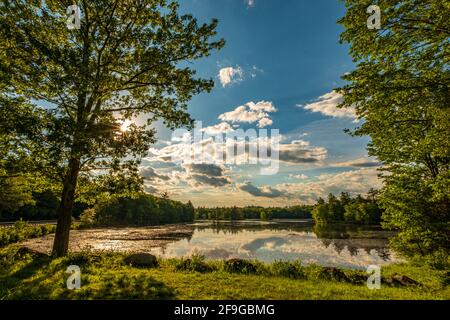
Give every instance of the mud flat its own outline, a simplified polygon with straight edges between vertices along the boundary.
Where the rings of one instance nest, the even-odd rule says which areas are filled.
[[[169,226],[146,227],[108,228],[77,230],[71,230],[69,248],[70,252],[76,252],[90,250],[99,250],[123,252],[132,251],[151,251],[151,249],[156,247],[163,248],[169,243],[184,239],[190,239],[194,231],[194,226],[188,225],[167,225]],[[34,251],[50,254],[53,243],[54,235],[49,235],[44,237],[24,241],[22,245]]]

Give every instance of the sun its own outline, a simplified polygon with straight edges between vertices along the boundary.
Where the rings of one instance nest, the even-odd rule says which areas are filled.
[[[123,132],[129,131],[129,127],[132,123],[132,121],[128,120],[124,120],[121,125],[120,127],[120,131]]]

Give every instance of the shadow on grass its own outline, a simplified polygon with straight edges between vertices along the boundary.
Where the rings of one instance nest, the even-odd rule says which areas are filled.
[[[176,299],[174,290],[162,282],[154,279],[147,270],[122,268],[112,270],[107,266],[103,266],[101,262],[93,263],[79,261],[81,270],[81,288],[77,290],[67,290],[66,282],[69,275],[65,273],[67,266],[73,263],[72,259],[65,259],[55,260],[51,257],[39,256],[31,259],[17,261],[24,264],[19,268],[12,267],[10,274],[5,269],[0,276],[0,299],[10,299],[14,300],[31,299],[122,299],[130,300],[141,299],[148,300]]]

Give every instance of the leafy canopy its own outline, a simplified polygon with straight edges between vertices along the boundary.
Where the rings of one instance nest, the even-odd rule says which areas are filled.
[[[212,88],[214,81],[195,78],[195,70],[186,66],[186,62],[209,55],[211,50],[222,48],[224,40],[213,41],[217,20],[201,25],[190,15],[178,15],[178,3],[161,0],[134,0],[80,1],[81,17],[81,29],[69,30],[66,25],[66,9],[73,1],[35,1],[29,0],[15,1],[5,0],[0,5],[0,36],[1,40],[0,63],[0,76],[2,80],[2,96],[20,97],[28,101],[38,102],[46,111],[51,113],[51,125],[44,131],[55,160],[76,158],[81,160],[81,166],[87,170],[111,165],[113,160],[143,156],[154,139],[154,130],[148,125],[161,118],[167,126],[172,127],[191,124],[191,120],[186,110],[188,101],[193,95]],[[120,130],[121,123],[126,119],[132,119],[144,113],[148,123],[141,125],[131,124],[125,133]]]
[[[350,43],[350,53],[357,64],[357,68],[343,77],[348,83],[338,90],[345,96],[341,107],[355,107],[359,117],[364,119],[362,125],[354,131],[354,135],[370,135],[369,154],[378,157],[384,164],[383,169],[385,186],[380,195],[380,202],[385,209],[384,218],[386,227],[399,229],[400,233],[393,241],[394,248],[408,256],[419,255],[448,255],[450,248],[450,104],[450,1],[434,0],[391,0],[383,1],[345,0],[348,14],[339,21],[345,28],[340,41]],[[366,23],[368,16],[365,9],[372,4],[380,5],[381,13],[381,30],[369,30]]]

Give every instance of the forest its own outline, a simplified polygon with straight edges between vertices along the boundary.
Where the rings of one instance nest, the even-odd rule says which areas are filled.
[[[346,192],[342,192],[339,197],[329,193],[327,200],[320,198],[312,210],[312,216],[317,224],[331,223],[337,223],[342,222],[356,224],[380,224],[382,220],[383,209],[381,208],[376,199],[377,191],[373,189],[369,191],[367,198],[359,195],[352,197]]]
[[[272,207],[242,207],[244,208],[236,207],[226,207],[208,208],[200,207],[196,208],[196,219],[223,220],[233,220],[256,219],[264,220],[277,219],[307,219],[311,218],[311,206],[301,206],[279,207],[280,208]]]

